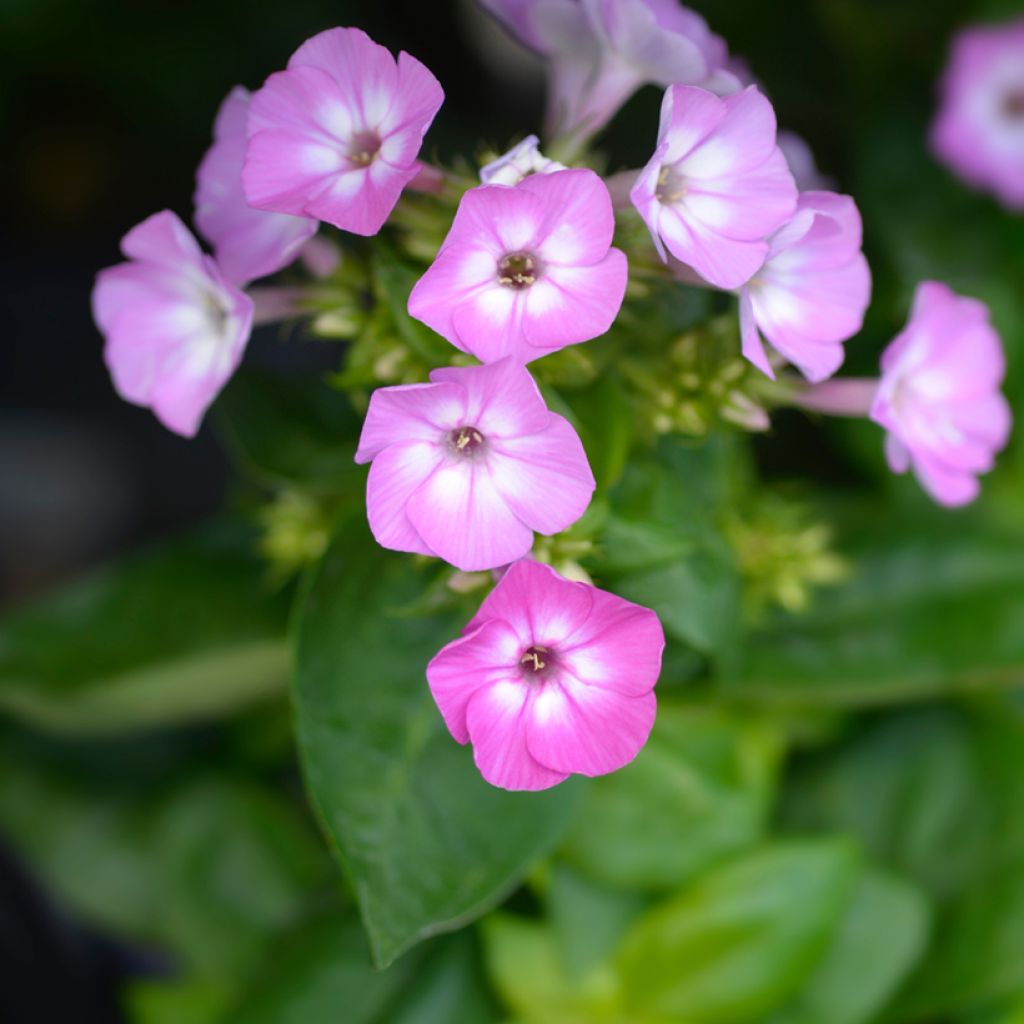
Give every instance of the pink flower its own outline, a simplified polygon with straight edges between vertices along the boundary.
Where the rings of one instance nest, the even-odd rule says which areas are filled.
[[[740,320],[744,356],[771,378],[775,378],[758,331],[813,383],[830,377],[841,365],[845,355],[842,343],[860,329],[871,294],[870,271],[861,250],[862,229],[859,213],[851,197],[828,192],[802,192],[795,217],[769,240],[768,260],[740,292]]]
[[[481,168],[480,173],[481,182],[486,185],[501,185],[516,186],[524,179],[534,174],[552,173],[567,169],[565,165],[543,156],[539,149],[539,141],[537,135],[529,135],[505,154]]]
[[[552,87],[549,99],[548,129],[551,134],[584,138],[601,129],[641,85],[700,84],[709,88],[732,87],[732,76],[722,74],[727,57],[726,43],[711,31],[702,17],[674,0],[482,0],[483,6],[505,24],[524,44],[551,60]]]
[[[526,555],[533,543],[533,531],[553,535],[575,522],[588,507],[595,484],[582,444],[567,420],[549,411],[528,371],[510,358],[489,365],[434,370],[429,383],[383,388],[372,394],[355,461],[372,462],[367,485],[368,522],[382,547],[437,556],[465,571],[488,570]]]
[[[287,70],[273,74],[251,100],[243,184],[248,203],[261,209],[314,217],[362,236],[379,232],[405,187],[419,172],[417,157],[423,138],[444,98],[438,81],[419,61],[403,52],[396,62],[390,53],[358,29],[335,28],[307,40],[291,57]]]
[[[754,85],[723,99],[701,88],[674,86],[667,89],[662,106],[657,149],[632,189],[631,200],[647,224],[663,257],[665,249],[716,287],[737,289],[757,271],[769,253],[766,238],[788,221],[796,208],[797,190],[785,160],[776,143],[776,123],[772,106]]]
[[[1024,17],[1006,25],[973,27],[962,32],[955,38],[949,63],[940,84],[940,108],[931,130],[931,145],[936,155],[971,185],[993,191],[1009,208],[1024,210]]]
[[[593,339],[608,330],[622,304],[628,275],[625,254],[611,246],[615,220],[607,188],[592,170],[574,169],[527,177],[517,187],[481,186],[464,193],[449,233],[432,265],[412,289],[407,310],[458,347],[487,363],[510,355],[526,363],[565,346]]]
[[[221,271],[228,280],[240,284],[274,273],[293,261],[306,241],[317,231],[316,219],[256,209],[249,205],[242,190],[242,170],[246,147],[246,122],[250,99],[249,91],[237,85],[221,103],[214,125],[214,143],[207,151],[197,171],[197,187],[195,195],[195,223],[202,235],[211,243]]]
[[[193,437],[206,410],[237,367],[248,341],[252,319],[252,300],[227,281],[212,258],[204,255],[195,239],[174,212],[164,210],[148,218],[123,236],[121,250],[130,261],[100,271],[92,294],[93,316],[106,341],[104,356],[118,393],[127,401],[152,408],[159,420],[173,432]]]
[[[587,584],[567,581],[549,567],[533,561],[515,562],[488,596],[459,639],[447,645],[429,662],[426,678],[451,735],[461,744],[472,742],[475,762],[487,782],[509,790],[541,790],[563,782],[571,772],[593,777],[619,769],[633,759],[647,740],[657,711],[653,689],[660,673],[664,634],[656,613]]]
[[[1009,405],[999,390],[1006,368],[1000,339],[990,324],[987,306],[977,300],[960,296],[939,282],[923,282],[917,289],[910,321],[882,355],[882,376],[870,416],[887,430],[886,451],[890,467],[899,474],[912,467],[925,490],[940,504],[961,505],[972,501],[980,491],[976,476],[992,469],[995,454],[1007,444],[1012,418]]]
[[[830,191],[834,183],[827,175],[823,175],[818,168],[813,152],[805,139],[797,133],[787,130],[779,130],[777,134],[777,143],[785,157],[798,189],[802,192],[807,191]]]

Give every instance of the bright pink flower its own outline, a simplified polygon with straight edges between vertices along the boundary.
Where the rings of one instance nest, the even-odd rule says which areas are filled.
[[[770,377],[774,377],[760,334],[810,381],[819,382],[831,376],[841,365],[845,355],[842,343],[860,329],[870,297],[872,279],[861,249],[862,227],[859,213],[851,197],[828,192],[802,192],[795,217],[769,240],[768,260],[740,292],[740,320],[744,356]]]
[[[418,61],[403,51],[396,62],[388,50],[372,41],[362,30],[338,28],[324,31],[304,43],[291,57],[287,70],[273,74],[252,98],[248,122],[248,144],[243,172],[244,192],[250,204],[261,209],[314,217],[361,236],[378,233],[405,187],[419,172],[417,157],[425,133],[443,100],[443,91],[434,76]]]
[[[784,157],[776,143],[775,111],[754,85],[723,99],[704,89],[674,85],[667,90],[662,106],[657,149],[632,189],[631,200],[647,224],[663,257],[665,249],[718,288],[737,289],[755,273],[769,253],[766,238],[788,221],[796,208],[797,190]]]
[[[541,790],[557,784],[573,773],[594,776],[617,770],[633,759],[645,743],[655,719],[656,699],[653,690],[660,672],[665,635],[654,612],[584,583],[567,581],[545,564],[524,560],[511,566],[458,639],[442,649],[426,667],[430,689],[452,736],[461,744],[472,742],[476,765],[489,783],[510,790]]]
[[[412,290],[408,305],[409,313],[479,360],[489,362],[511,355],[524,364],[566,346],[592,339],[607,331],[621,307],[627,280],[627,262],[623,252],[611,247],[615,219],[608,190],[593,170],[573,169],[550,174],[531,175],[514,188],[484,185],[464,193],[449,233],[434,262]]]
[[[941,105],[931,131],[931,144],[935,154],[970,184],[993,191],[1006,206],[1024,211],[1024,17],[1006,25],[973,27],[962,32],[955,38],[949,63],[941,82]]]
[[[524,179],[534,174],[552,173],[567,169],[565,165],[545,157],[539,150],[539,141],[537,135],[529,135],[506,153],[480,169],[480,181],[486,185],[501,185],[516,186]]]
[[[431,383],[382,388],[372,394],[355,461],[372,463],[367,486],[368,522],[382,547],[439,556],[463,571],[487,570],[523,557],[532,547],[534,531],[551,535],[568,527],[584,513],[596,486],[582,444],[568,421],[548,409],[527,369],[510,358],[485,366],[439,369],[430,374]]]
[[[674,0],[481,0],[483,6],[503,22],[524,44],[551,60],[552,87],[549,99],[548,133],[586,138],[604,126],[631,95],[644,84],[701,84],[708,88],[732,87],[731,76],[722,74],[727,57],[727,44],[710,30],[702,17]]]
[[[104,356],[118,392],[126,401],[151,408],[164,425],[183,436],[194,436],[206,410],[238,365],[250,335],[253,301],[227,281],[212,258],[204,255],[194,237],[175,214],[166,210],[150,217],[125,234],[120,247],[130,261],[100,271],[92,294],[93,316],[106,341]]]
[[[243,192],[241,177],[246,148],[246,123],[250,99],[249,91],[237,85],[221,103],[214,125],[214,141],[198,167],[195,197],[195,225],[212,246],[219,266],[225,277],[238,285],[274,273],[293,261],[306,241],[317,231],[316,219],[256,209],[249,205]]]
[[[999,389],[1006,369],[1000,338],[990,324],[987,306],[978,300],[961,297],[939,282],[924,282],[918,286],[909,323],[887,348],[882,358],[882,377],[870,416],[887,430],[886,451],[891,469],[900,473],[912,468],[925,489],[942,505],[962,505],[974,499],[980,490],[976,476],[992,469],[995,454],[1007,444],[1012,418],[1009,406]]]

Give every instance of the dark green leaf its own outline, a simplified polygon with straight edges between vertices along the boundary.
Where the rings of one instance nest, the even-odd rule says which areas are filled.
[[[649,890],[673,887],[723,856],[753,844],[762,836],[771,806],[782,743],[778,734],[770,725],[738,719],[709,709],[674,707],[663,703],[650,739],[635,761],[620,771],[595,781],[588,789],[565,846],[565,855],[586,874],[607,884]]]
[[[553,845],[568,823],[573,793],[569,785],[541,794],[512,794],[488,786],[475,769],[468,749],[460,748],[446,731],[426,685],[425,664],[463,625],[453,613],[415,614],[407,610],[423,597],[428,582],[409,557],[382,552],[372,540],[360,515],[345,524],[310,590],[299,622],[296,703],[300,743],[309,789],[352,880],[376,961],[384,966],[419,939],[460,926],[495,904],[520,881],[528,867]]]
[[[123,563],[90,576],[48,598],[9,615],[0,627],[0,708],[47,730],[89,733],[112,733],[222,715],[282,691],[288,674],[288,653],[284,636],[285,600],[265,585],[261,567],[246,542],[225,527],[209,529],[126,559]]]

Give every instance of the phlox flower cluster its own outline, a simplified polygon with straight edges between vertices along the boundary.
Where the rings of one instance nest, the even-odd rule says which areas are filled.
[[[527,365],[608,333],[628,296],[629,259],[614,242],[618,218],[645,223],[652,239],[642,257],[677,288],[679,279],[736,296],[736,343],[769,393],[824,411],[868,414],[888,431],[887,450],[894,471],[913,468],[930,494],[948,505],[969,500],[1009,431],[1009,412],[999,394],[1003,354],[984,307],[935,283],[922,284],[911,322],[885,353],[880,383],[828,381],[844,362],[844,343],[860,330],[872,290],[859,211],[852,197],[830,191],[803,140],[778,132],[773,105],[699,15],[674,0],[480,0],[522,42],[546,58],[551,75],[547,156],[532,135],[480,169],[480,184],[461,190],[447,236],[408,296],[408,313],[449,341],[460,365],[435,369],[421,382],[378,388],[370,398],[355,460],[370,464],[365,507],[373,536],[385,548],[439,558],[464,572],[492,570],[500,579],[460,638],[445,646],[426,669],[430,688],[454,740],[470,744],[483,777],[508,789],[542,789],[575,774],[594,775],[615,770],[636,756],[651,729],[664,636],[656,615],[587,583],[571,582],[532,558],[535,534],[554,535],[576,524],[589,505],[596,485],[583,444],[568,419],[549,409]],[[457,180],[419,159],[424,137],[443,101],[442,89],[427,67],[403,51],[397,58],[356,28],[336,28],[312,37],[254,93],[235,86],[216,115],[213,144],[198,167],[195,224],[215,253],[209,255],[170,210],[155,214],[124,236],[124,263],[100,272],[92,299],[114,385],[126,400],[148,406],[172,430],[190,437],[243,356],[254,317],[252,282],[299,259],[328,273],[336,257],[323,225],[366,237],[381,231],[406,188],[442,193]],[[579,159],[588,143],[636,89],[648,83],[664,89],[660,121],[647,166],[606,180]],[[812,385],[781,372],[788,364]],[[750,424],[768,417],[756,406]]]

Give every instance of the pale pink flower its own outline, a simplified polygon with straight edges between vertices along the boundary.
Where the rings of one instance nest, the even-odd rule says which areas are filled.
[[[950,59],[940,84],[940,108],[931,130],[931,145],[937,156],[970,184],[994,192],[1004,204],[1013,209],[1024,210],[1024,17],[1007,24],[973,27],[961,32],[954,40]]]
[[[483,184],[515,186],[527,177],[536,174],[552,173],[567,169],[565,165],[544,156],[539,149],[539,141],[537,135],[529,135],[506,153],[480,169],[480,179]]]
[[[195,224],[201,234],[211,243],[219,266],[225,277],[235,283],[242,284],[273,273],[292,262],[317,229],[316,219],[256,209],[249,205],[242,190],[242,170],[246,148],[246,124],[251,94],[241,86],[236,86],[221,103],[214,125],[214,141],[198,167],[195,197]]]
[[[525,559],[510,567],[458,639],[444,647],[426,667],[430,689],[452,736],[461,744],[472,743],[475,763],[488,783],[510,790],[541,790],[560,783],[573,773],[593,777],[619,769],[633,759],[646,742],[657,712],[654,688],[660,673],[665,634],[655,613],[590,585],[563,579],[549,566]]]
[[[552,81],[547,122],[549,134],[585,138],[602,128],[634,92],[644,84],[701,84],[708,88],[731,90],[735,85],[733,77],[725,71],[727,47],[698,14],[674,0],[481,0],[483,6],[503,22],[524,44],[550,60]]]
[[[184,436],[194,436],[206,410],[237,367],[250,335],[253,302],[226,279],[213,259],[203,253],[194,237],[175,214],[166,210],[150,217],[125,234],[120,247],[129,261],[100,271],[92,295],[93,316],[106,341],[104,355],[117,392],[127,401],[151,408],[163,425]]]
[[[860,215],[851,197],[828,192],[807,192],[800,194],[797,211],[792,220],[770,238],[767,261],[740,291],[740,318],[743,355],[772,379],[775,375],[762,343],[762,334],[777,352],[798,368],[809,381],[818,382],[830,377],[844,361],[843,342],[860,330],[871,293],[871,276],[861,249],[862,229]]]
[[[573,524],[588,507],[595,483],[580,439],[566,419],[549,411],[527,369],[510,358],[484,366],[440,369],[430,373],[430,383],[378,389],[371,398],[355,461],[372,462],[367,485],[368,520],[373,534],[383,547],[438,556],[464,571],[492,569],[518,559],[531,549],[534,533],[555,534]]]
[[[631,191],[631,200],[647,224],[663,257],[666,249],[711,284],[724,289],[738,288],[759,269],[769,252],[766,238],[788,221],[796,208],[797,189],[777,142],[775,114],[769,102],[753,85],[723,99],[700,87],[672,86],[666,92],[662,106],[657,149]]]
[[[782,129],[777,132],[777,143],[784,155],[797,187],[801,191],[831,191],[834,186],[832,179],[821,173],[817,165],[813,151],[805,139],[795,132]]]
[[[251,205],[262,209],[317,218],[358,235],[378,233],[405,187],[421,171],[417,156],[425,133],[443,100],[443,91],[435,78],[419,61],[402,51],[398,60],[359,29],[334,28],[308,39],[293,55],[286,70],[272,75],[252,97],[248,122],[248,143],[242,177],[245,195]]]
[[[1012,418],[1008,403],[999,390],[1005,373],[1004,355],[999,336],[990,324],[987,306],[978,300],[960,296],[939,282],[924,282],[918,286],[909,323],[887,348],[882,358],[882,375],[870,416],[887,430],[886,451],[891,469],[901,473],[911,467],[925,489],[939,504],[960,506],[973,500],[980,490],[977,475],[991,470],[995,454],[1007,444]]]
[[[464,193],[449,233],[432,265],[412,289],[407,310],[458,347],[487,363],[511,355],[524,364],[560,348],[593,339],[608,330],[624,299],[628,264],[622,251],[610,247],[615,223],[610,196],[599,176],[584,168],[530,176],[515,187],[481,186]]]

